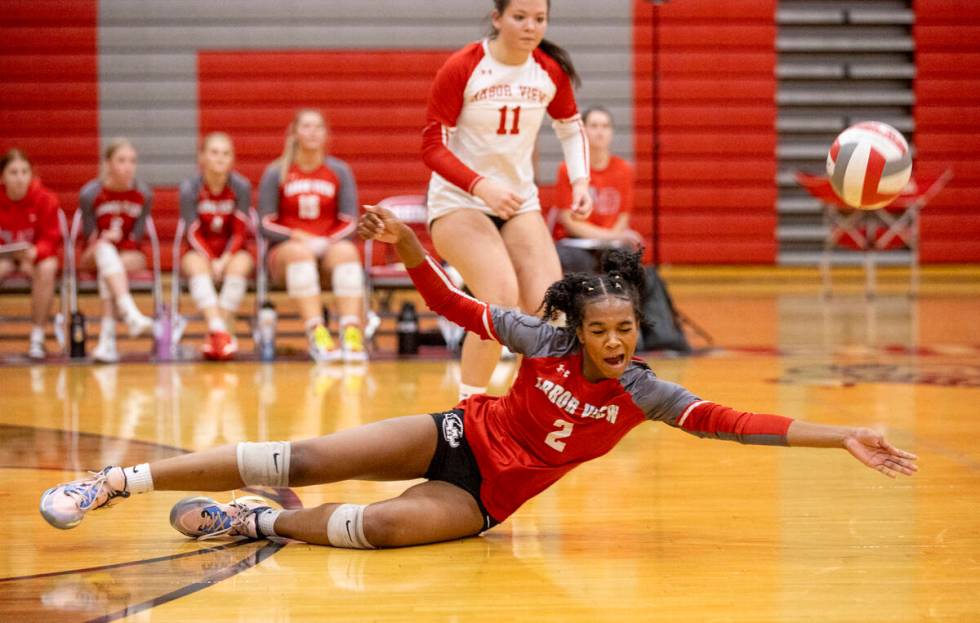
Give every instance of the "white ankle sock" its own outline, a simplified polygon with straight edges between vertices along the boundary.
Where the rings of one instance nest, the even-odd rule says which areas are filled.
[[[116,319],[110,316],[103,316],[101,320],[100,335],[100,342],[103,335],[107,338],[115,338],[116,330]]]
[[[124,319],[129,320],[143,315],[142,314],[137,307],[131,294],[126,293],[116,299],[116,304]]]
[[[208,321],[208,328],[210,332],[227,332],[227,328],[226,324],[223,319],[219,317],[215,317],[214,319]]]
[[[282,512],[282,510],[274,509],[269,508],[263,511],[257,516],[257,528],[258,536],[273,537],[279,536],[274,529],[275,521]]]
[[[30,333],[30,341],[34,342],[36,341],[43,342],[45,338],[44,326],[39,325],[32,325]]]
[[[359,316],[355,315],[342,315],[339,320],[339,326],[344,327],[352,325],[359,328],[361,322]]]
[[[459,399],[463,400],[477,394],[485,394],[487,390],[486,386],[478,387],[480,386],[471,386],[460,382],[459,391]]]
[[[148,462],[130,467],[122,469],[126,478],[126,490],[131,493],[136,494],[145,493],[153,491],[153,481]]]

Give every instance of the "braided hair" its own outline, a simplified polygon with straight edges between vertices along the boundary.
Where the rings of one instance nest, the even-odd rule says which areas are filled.
[[[596,274],[578,273],[569,273],[549,287],[544,296],[542,317],[548,320],[558,319],[560,313],[564,313],[568,330],[576,331],[580,328],[584,319],[584,311],[587,303],[605,297],[621,298],[631,302],[638,325],[642,328],[648,328],[642,309],[646,284],[642,261],[642,249],[634,251],[619,249],[604,252],[600,260],[600,272]]]

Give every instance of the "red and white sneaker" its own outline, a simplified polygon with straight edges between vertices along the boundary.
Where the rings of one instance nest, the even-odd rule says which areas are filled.
[[[237,350],[237,340],[227,332],[223,331],[214,331],[209,333],[204,343],[201,348],[201,352],[206,359],[217,361],[224,361],[232,359]]]

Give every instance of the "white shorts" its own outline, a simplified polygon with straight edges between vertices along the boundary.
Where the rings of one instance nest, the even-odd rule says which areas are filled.
[[[427,219],[429,228],[436,219],[459,209],[468,209],[477,210],[492,218],[498,217],[482,200],[455,187],[449,188],[444,187],[434,188],[431,184],[427,197]],[[542,211],[536,185],[529,197],[516,212],[515,215],[529,212]]]

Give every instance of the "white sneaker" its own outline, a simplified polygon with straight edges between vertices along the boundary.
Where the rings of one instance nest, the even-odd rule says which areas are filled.
[[[78,525],[88,511],[109,507],[118,499],[129,497],[129,492],[114,489],[108,482],[108,474],[114,467],[108,466],[97,472],[92,472],[89,477],[52,487],[43,493],[40,500],[40,511],[45,520],[54,527],[60,529],[69,529]]]
[[[153,319],[142,314],[138,313],[129,315],[124,319],[130,336],[135,337],[139,336],[153,328]]]
[[[256,496],[250,496],[234,499],[229,504],[222,504],[211,498],[200,496],[181,499],[173,507],[170,514],[170,522],[173,528],[186,536],[200,540],[205,540],[222,536],[244,536],[251,539],[263,538],[258,536],[257,515],[270,507],[263,499]]]
[[[43,360],[47,355],[45,348],[44,336],[41,336],[39,340],[32,336],[29,344],[28,357],[35,360]]]
[[[110,337],[105,335],[100,335],[98,343],[92,354],[94,361],[101,363],[117,363],[119,360],[119,354],[117,348],[115,336]]]

